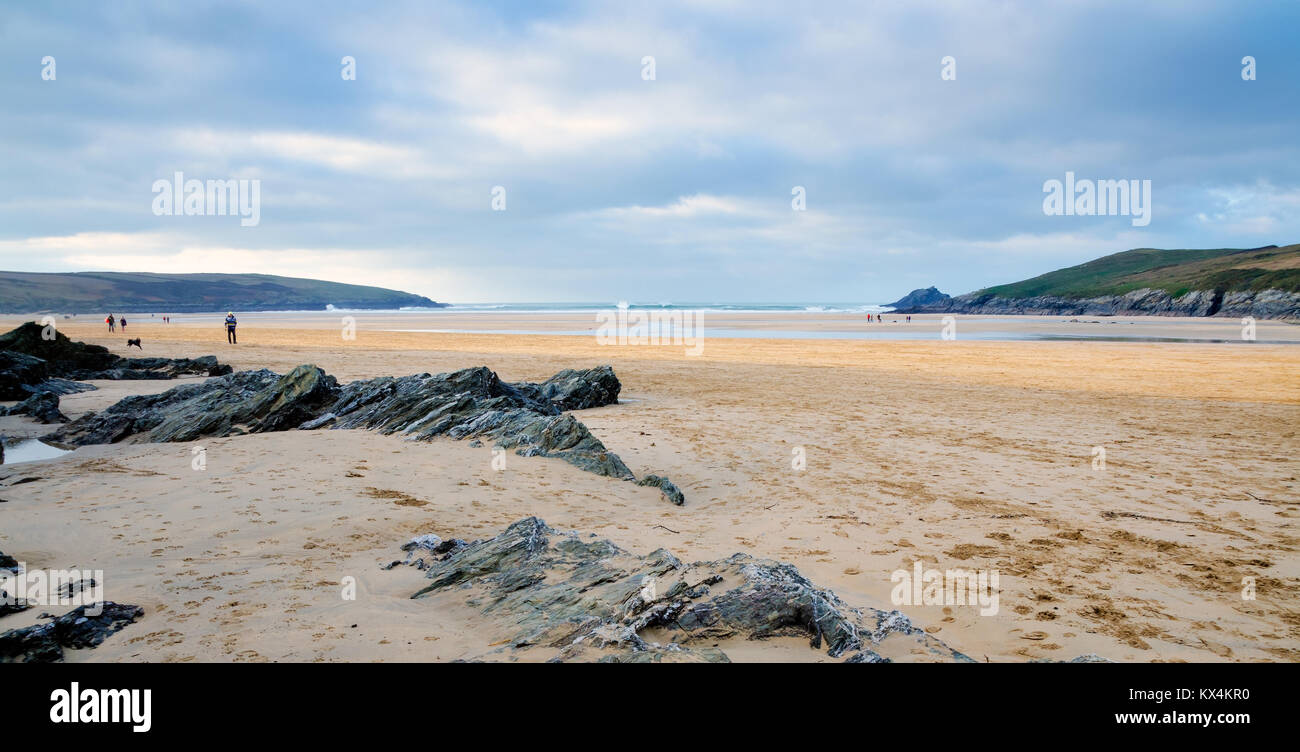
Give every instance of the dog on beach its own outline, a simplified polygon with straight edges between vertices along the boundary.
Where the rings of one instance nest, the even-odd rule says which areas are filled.
[[[133,339],[128,339],[127,342],[128,350],[130,346],[134,346],[142,350],[141,342],[141,338],[135,338]]]

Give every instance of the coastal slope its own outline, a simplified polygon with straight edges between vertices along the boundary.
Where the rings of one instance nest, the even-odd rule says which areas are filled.
[[[256,311],[273,310],[323,310],[328,306],[351,309],[395,309],[405,307],[442,307],[446,306],[423,296],[383,288],[309,279],[260,274],[182,274],[105,272],[38,273],[0,271],[0,313],[52,312],[74,314],[118,311],[176,313],[222,310]]]
[[[1218,316],[1287,319],[1300,318],[1300,244],[1246,249],[1167,250],[1143,248],[1118,253],[1014,283],[996,286],[949,298],[934,289],[914,291],[893,305],[901,313],[1031,314],[1042,315],[1111,315]]]

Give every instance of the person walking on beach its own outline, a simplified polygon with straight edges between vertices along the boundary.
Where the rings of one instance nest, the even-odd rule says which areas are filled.
[[[127,325],[127,321],[124,316],[119,318],[119,322],[121,329],[125,332]]]
[[[225,319],[225,325],[228,337],[228,344],[237,344],[236,331],[237,321],[233,312],[228,312],[227,316]]]
[[[111,313],[106,317],[105,322],[107,323],[108,327],[110,333],[115,331],[115,318]]]

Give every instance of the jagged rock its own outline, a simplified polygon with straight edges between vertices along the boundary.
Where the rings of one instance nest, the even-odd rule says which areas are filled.
[[[436,535],[428,534],[416,537],[401,546],[401,550],[408,552],[405,560],[396,560],[385,566],[385,571],[401,565],[414,566],[421,570],[425,570],[435,561],[446,558],[469,544],[465,541],[460,539],[451,539],[444,541]]]
[[[49,392],[60,396],[90,391],[94,391],[98,388],[91,384],[62,378],[48,378],[34,385],[24,385],[24,389],[29,395],[41,392]]]
[[[0,632],[0,662],[55,662],[63,660],[65,649],[82,649],[96,647],[109,637],[132,623],[144,613],[142,607],[105,602],[91,607],[80,606],[48,623]],[[102,613],[93,617],[86,614],[87,609],[97,610],[102,604]]]
[[[141,358],[123,358],[100,346],[77,342],[58,332],[50,339],[44,338],[45,328],[34,322],[28,322],[0,336],[0,400],[17,400],[39,391],[49,391],[61,394],[93,388],[89,385],[73,386],[73,382],[98,379],[117,380],[164,380],[183,375],[217,376],[232,373],[231,366],[219,364],[214,355],[191,359]]]
[[[48,376],[68,376],[68,372],[83,371],[99,371],[113,368],[121,358],[104,347],[73,341],[61,332],[53,331],[53,338],[45,339],[46,328],[34,322],[27,322],[0,336],[0,350],[20,353],[39,358],[47,363]]]
[[[519,455],[557,457],[596,474],[631,480],[632,472],[574,417],[560,414],[560,407],[547,396],[545,385],[505,383],[484,366],[445,374],[386,377],[350,383],[341,388],[337,402],[320,418],[302,427],[313,429],[327,420],[332,428],[368,428],[388,434],[399,433],[420,441],[444,434],[455,439],[493,439],[499,447],[516,449]],[[553,393],[570,404],[600,404],[612,394],[616,400],[618,383],[611,370],[592,369],[584,372],[569,372]]]
[[[333,378],[315,366],[303,365],[282,377],[265,369],[237,373],[199,383],[180,386],[156,395],[140,395],[128,397],[98,413],[87,414],[50,435],[47,439],[74,445],[114,443],[129,438],[157,443],[193,440],[202,437],[290,430],[314,416],[334,399],[338,386]]]
[[[524,456],[557,457],[596,474],[630,480],[634,474],[580,422],[562,411],[558,404],[604,404],[618,393],[618,381],[609,368],[567,373],[553,390],[537,384],[507,384],[485,366],[437,375],[424,374],[354,381],[341,387],[318,367],[304,364],[282,378],[267,370],[243,372],[171,389],[161,394],[129,397],[96,414],[85,415],[46,438],[73,445],[112,443],[128,439],[154,442],[189,441],[200,437],[287,430],[328,428],[369,429],[422,441],[444,435],[457,439],[489,439]]]
[[[534,398],[549,401],[561,410],[577,410],[593,408],[617,403],[621,385],[610,365],[605,365],[584,370],[565,369],[540,384],[517,384],[521,391],[535,391]]]
[[[70,372],[69,377],[79,379],[128,380],[168,380],[187,375],[198,376],[219,376],[234,372],[231,366],[218,363],[215,356],[207,355],[195,359],[137,358],[121,359],[112,368],[94,371],[84,370]]]
[[[19,563],[11,556],[0,552],[0,570],[12,571],[12,572],[16,573],[20,571]]]
[[[22,353],[0,350],[0,400],[5,401],[26,399],[30,394],[28,387],[41,383],[47,378],[48,373],[45,361],[39,358]]]
[[[665,497],[674,504],[680,506],[684,505],[685,500],[684,495],[677,486],[667,478],[651,474],[637,481],[637,485],[644,486],[652,486],[660,488]]]
[[[0,416],[7,415],[28,415],[38,422],[43,424],[66,423],[69,419],[59,411],[60,400],[58,395],[48,391],[43,391],[32,395],[18,404],[10,408],[0,408]]]
[[[816,588],[791,565],[738,554],[724,560],[685,565],[663,548],[639,557],[603,539],[582,541],[576,533],[564,535],[534,516],[515,522],[497,537],[468,544],[426,568],[431,583],[411,596],[418,599],[464,588],[468,601],[488,619],[503,625],[513,634],[504,650],[540,650],[554,660],[660,661],[665,660],[725,660],[716,643],[728,638],[757,639],[794,635],[806,637],[812,650],[825,650],[829,657],[875,650],[882,641],[905,642],[935,659],[968,662],[968,658],[909,624],[901,613],[850,608],[830,591]],[[650,642],[644,633],[650,632],[671,638],[667,645]]]

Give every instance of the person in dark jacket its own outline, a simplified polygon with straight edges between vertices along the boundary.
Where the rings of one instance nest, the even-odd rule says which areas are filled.
[[[225,320],[225,325],[228,337],[228,344],[237,344],[236,332],[237,322],[236,318],[233,312],[228,312],[227,316]]]

